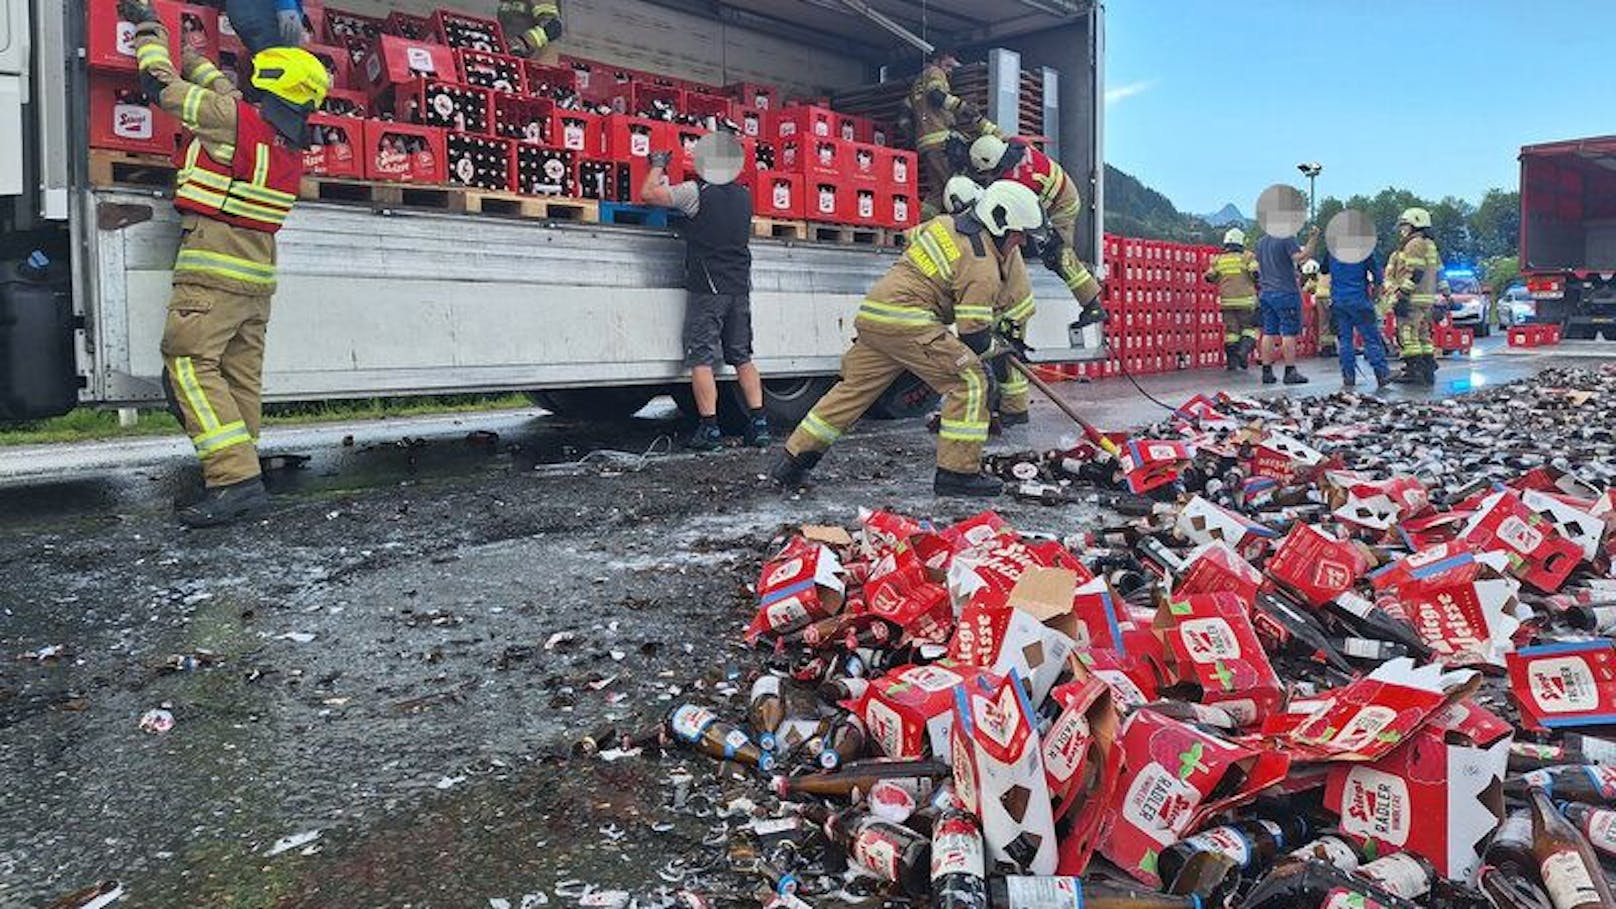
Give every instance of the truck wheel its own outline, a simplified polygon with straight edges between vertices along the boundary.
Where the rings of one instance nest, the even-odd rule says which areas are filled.
[[[940,398],[923,380],[909,372],[904,372],[896,379],[869,410],[868,415],[874,418],[888,420],[917,418],[927,415],[937,408]]]
[[[836,382],[836,377],[817,376],[773,379],[764,379],[764,406],[771,423],[784,427],[795,427],[807,414],[818,401]],[[736,385],[735,392],[739,398],[739,389]]]
[[[622,387],[559,389],[530,392],[529,397],[536,404],[563,418],[593,421],[620,421],[630,418],[645,406],[658,393],[655,387],[626,386]]]

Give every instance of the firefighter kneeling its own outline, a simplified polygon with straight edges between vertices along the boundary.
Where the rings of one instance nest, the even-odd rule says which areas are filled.
[[[1004,358],[1016,348],[993,332],[1005,286],[1026,278],[1020,248],[1027,232],[1039,230],[1045,221],[1036,195],[1025,187],[1006,180],[989,185],[971,212],[933,218],[911,233],[911,242],[898,262],[871,288],[856,317],[857,339],[842,360],[840,381],[814,407],[787,440],[785,454],[773,470],[773,479],[787,487],[799,486],[822,457],[904,370],[912,372],[944,397],[934,489],[938,495],[996,496],[1003,484],[980,473],[981,454],[988,437],[994,367],[1001,376],[1010,368]]]
[[[178,72],[169,56],[166,31],[150,7],[136,0],[120,0],[119,14],[136,25],[134,43],[143,88],[195,135],[181,157],[174,202],[182,216],[180,245],[173,271],[173,290],[161,343],[165,391],[196,448],[207,490],[201,501],[180,511],[179,520],[192,527],[212,526],[251,515],[267,505],[256,448],[261,418],[261,379],[267,324],[276,283],[276,235],[293,208],[302,175],[308,116],[321,104],[329,87],[329,74],[317,58],[302,49],[273,47],[254,55],[251,84],[260,96],[254,105],[246,102],[214,63],[187,48]]]

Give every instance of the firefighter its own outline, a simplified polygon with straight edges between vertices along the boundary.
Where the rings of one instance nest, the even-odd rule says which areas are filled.
[[[1400,242],[1391,255],[1386,268],[1385,292],[1396,317],[1397,338],[1405,369],[1393,381],[1406,384],[1433,386],[1436,368],[1435,349],[1432,343],[1431,322],[1441,270],[1441,259],[1435,242],[1429,235],[1431,220],[1428,210],[1412,206],[1403,212],[1398,221]]]
[[[193,134],[176,175],[175,204],[181,215],[181,236],[161,346],[165,389],[196,449],[207,490],[201,501],[180,510],[179,519],[190,527],[213,526],[253,514],[267,505],[256,448],[261,418],[261,376],[267,323],[276,286],[276,235],[294,205],[302,173],[308,116],[321,104],[329,87],[329,74],[317,58],[299,48],[270,47],[254,55],[250,81],[258,100],[244,101],[215,64],[187,48],[178,71],[170,60],[166,31],[151,8],[138,0],[120,0],[120,14],[135,25],[134,43],[142,87]]]
[[[895,265],[870,289],[855,319],[857,338],[842,360],[840,381],[812,408],[787,441],[785,453],[772,472],[775,481],[786,487],[800,486],[826,450],[839,439],[904,370],[914,373],[944,397],[933,489],[938,495],[995,496],[1003,484],[980,473],[981,454],[989,433],[989,405],[995,368],[1001,376],[1009,366],[1003,359],[1016,348],[993,332],[1005,284],[1024,280],[1025,266],[1018,251],[1028,232],[1039,230],[1044,220],[1036,195],[1019,184],[1001,180],[987,187],[973,210],[963,214],[939,216],[924,223]]]
[[[555,43],[563,36],[564,28],[559,0],[500,0],[497,17],[505,35],[509,36],[510,52],[514,55],[528,58],[542,65],[555,65],[559,59],[559,50]]]
[[[980,178],[1011,180],[1028,187],[1037,195],[1046,214],[1050,230],[1036,251],[1047,268],[1059,275],[1081,307],[1078,327],[1105,321],[1105,314],[1100,302],[1102,287],[1075,252],[1077,219],[1081,209],[1081,200],[1075,181],[1070,179],[1058,162],[1019,138],[1007,140],[997,135],[985,135],[973,141],[969,151],[971,165]]]
[[[1318,356],[1325,357],[1336,355],[1336,338],[1332,312],[1331,277],[1327,268],[1322,268],[1318,260],[1309,258],[1302,266],[1303,290],[1313,297],[1315,308],[1315,319],[1317,334],[1319,339]]]
[[[1246,236],[1240,228],[1230,228],[1223,236],[1223,251],[1214,257],[1203,276],[1205,281],[1218,286],[1224,333],[1226,370],[1247,370],[1258,336],[1255,319],[1258,266],[1255,256],[1245,248]]]
[[[945,184],[957,171],[948,154],[949,140],[956,132],[966,137],[966,143],[980,135],[998,134],[998,127],[983,116],[973,105],[954,94],[950,84],[950,74],[960,65],[956,52],[939,48],[931,56],[912,85],[905,102],[910,112],[917,149],[929,179],[927,194],[922,205],[922,218],[930,219],[944,210],[942,196]]]

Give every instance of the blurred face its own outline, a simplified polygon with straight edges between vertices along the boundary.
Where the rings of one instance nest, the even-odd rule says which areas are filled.
[[[938,59],[937,64],[946,72],[951,72],[956,69],[960,64],[959,60],[953,54],[948,54]]]

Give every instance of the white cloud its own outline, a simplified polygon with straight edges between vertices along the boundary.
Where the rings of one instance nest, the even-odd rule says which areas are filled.
[[[1105,93],[1105,101],[1107,105],[1114,104],[1133,96],[1141,94],[1155,86],[1158,80],[1154,79],[1149,79],[1128,83],[1112,88],[1107,89]]]

